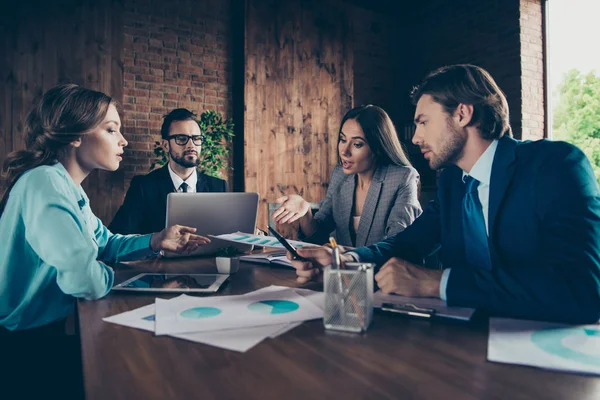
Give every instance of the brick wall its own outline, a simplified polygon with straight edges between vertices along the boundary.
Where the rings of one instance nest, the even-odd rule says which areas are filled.
[[[396,123],[410,123],[414,110],[408,96],[411,89],[430,71],[444,65],[460,63],[469,63],[478,65],[489,71],[507,96],[513,133],[516,138],[535,139],[544,137],[544,90],[542,16],[542,0],[489,0],[484,2],[476,0],[457,0],[450,2],[443,0],[433,0],[425,2],[405,3],[397,19],[398,33],[395,48],[396,86],[387,89],[393,93],[395,101],[390,107],[389,113],[396,116]],[[417,155],[413,155],[413,161],[421,174],[424,186],[434,186],[436,178]]]
[[[215,109],[231,118],[231,43],[230,2],[217,0],[179,0],[160,2],[152,0],[125,0],[124,31],[124,62],[123,131],[129,143],[123,165],[126,176],[126,187],[134,175],[147,173],[153,157],[154,141],[159,140],[162,116],[174,108],[185,107],[199,114],[208,109]]]
[[[543,28],[542,20],[543,16],[541,0],[521,0],[520,7],[521,72],[522,96],[521,112],[522,116],[522,138],[534,140],[543,138],[546,134],[545,123],[545,94],[544,55]]]
[[[469,63],[478,65],[489,71],[508,97],[511,123],[516,136],[520,136],[521,104],[519,5],[518,0],[489,0],[484,2],[476,0],[456,0],[452,2],[441,0],[433,0],[428,2],[414,3],[407,7],[404,21],[400,24],[403,28],[403,37],[411,39],[401,42],[400,51],[407,61],[402,63],[401,80],[399,88],[399,106],[402,111],[408,111],[407,119],[411,119],[413,110],[406,95],[429,71],[444,65],[462,63]]]

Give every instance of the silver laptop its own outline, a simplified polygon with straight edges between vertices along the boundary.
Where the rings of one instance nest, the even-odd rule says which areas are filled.
[[[203,236],[224,234],[236,232],[254,233],[256,224],[259,197],[258,193],[238,193],[227,192],[223,193],[170,193],[167,197],[167,204],[166,227],[178,224],[197,228],[196,233]],[[251,250],[253,246],[245,244],[238,244],[211,238],[211,244],[201,245],[197,250],[190,254],[178,254],[166,252],[165,256],[172,257],[194,255],[211,255],[221,248],[232,246],[243,252]]]

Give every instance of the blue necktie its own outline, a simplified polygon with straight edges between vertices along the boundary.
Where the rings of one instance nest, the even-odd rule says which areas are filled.
[[[483,268],[487,270],[491,270],[491,262],[488,241],[483,213],[477,190],[479,181],[467,175],[464,179],[465,185],[465,195],[463,199],[463,208],[462,212],[463,232],[465,247],[465,252],[467,261],[473,268]]]
[[[189,185],[185,182],[183,182],[180,186],[181,189],[183,193],[187,193],[188,191],[188,187]]]

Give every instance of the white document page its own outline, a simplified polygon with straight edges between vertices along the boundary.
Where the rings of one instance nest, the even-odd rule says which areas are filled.
[[[323,317],[323,310],[290,288],[276,287],[270,287],[259,291],[237,296],[222,296],[201,298],[184,296],[171,300],[156,299],[156,326],[155,331],[157,335],[178,333],[201,332],[237,328],[242,328],[304,321]]]
[[[294,322],[296,323],[269,325],[249,328],[214,331],[197,333],[175,334],[170,336],[209,345],[233,351],[244,352],[256,345],[266,338],[274,338],[300,325],[303,322]],[[103,321],[125,326],[155,332],[155,303],[146,306],[109,317],[103,318]],[[293,289],[320,308],[324,309],[324,293],[305,289]],[[255,291],[257,292],[265,290],[280,289],[287,289],[289,288],[278,286],[272,286]],[[180,297],[187,297],[184,294]]]
[[[250,328],[199,333],[177,334],[171,336],[182,339],[205,344],[233,351],[244,352],[255,346],[263,340],[285,329],[289,329],[288,324],[281,324]],[[155,324],[155,304],[150,304],[140,308],[103,319],[104,321],[139,329],[154,332]]]
[[[600,325],[568,325],[533,321],[497,318],[490,318],[487,360],[495,362],[523,365],[561,371],[600,375]]]

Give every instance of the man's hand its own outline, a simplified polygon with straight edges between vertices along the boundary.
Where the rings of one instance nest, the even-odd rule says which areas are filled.
[[[301,283],[305,283],[319,276],[322,270],[322,268],[332,263],[332,249],[325,246],[311,246],[297,249],[298,256],[299,255],[310,260],[307,261],[294,260],[292,254],[288,252],[287,256],[291,261],[292,265],[296,268],[297,276],[298,274],[297,282]],[[351,256],[341,254],[341,262],[350,262],[354,261]],[[345,250],[340,246],[340,253]]]
[[[382,292],[387,294],[392,293],[413,297],[439,297],[440,287],[440,283],[443,272],[442,270],[431,270],[420,267],[403,260],[394,257],[384,264],[374,278]]]
[[[197,249],[201,245],[210,243],[210,239],[199,235],[195,235],[196,228],[194,228],[178,225],[174,225],[159,232],[152,234],[151,241],[151,246],[154,251],[164,250],[179,253],[190,253]]]

